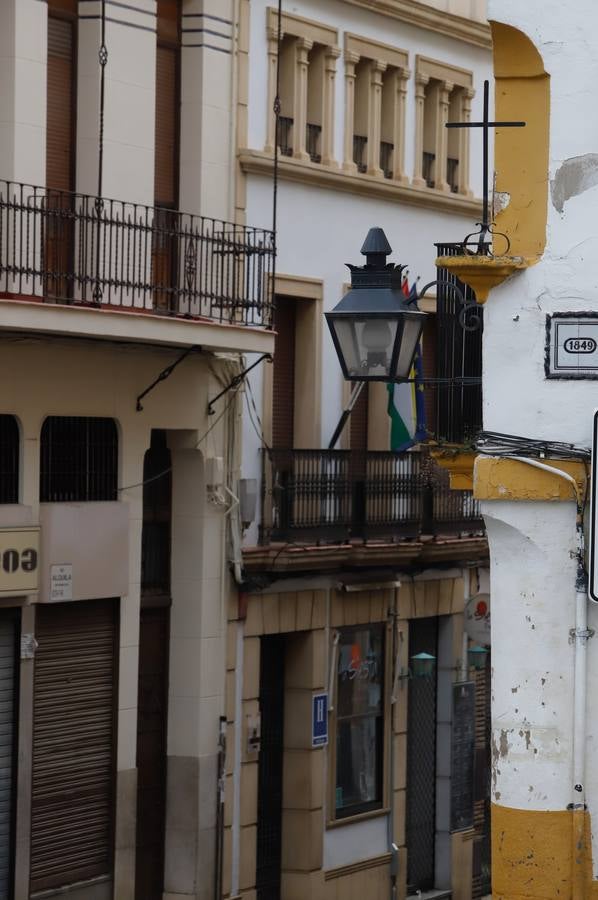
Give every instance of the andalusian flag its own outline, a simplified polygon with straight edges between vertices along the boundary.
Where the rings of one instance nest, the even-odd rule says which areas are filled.
[[[421,342],[417,348],[412,369],[410,375],[411,381],[406,383],[391,383],[387,385],[388,395],[388,413],[391,419],[390,449],[397,452],[405,450],[427,437],[423,388],[423,368],[421,348]],[[417,294],[415,283],[409,292],[406,278],[403,284],[403,292],[408,299],[415,301]]]

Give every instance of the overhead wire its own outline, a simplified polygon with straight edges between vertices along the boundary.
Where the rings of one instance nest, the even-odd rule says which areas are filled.
[[[195,445],[195,449],[198,449],[200,445],[209,435],[226,414],[236,396],[239,387],[231,391],[228,400],[220,414],[213,420],[210,426],[199,439]],[[117,488],[117,492],[120,493],[140,487],[142,487],[159,479],[172,472],[172,465],[162,471],[150,477],[139,482],[123,486]]]

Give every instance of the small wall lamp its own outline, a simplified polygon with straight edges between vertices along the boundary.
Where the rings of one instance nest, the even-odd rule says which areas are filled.
[[[469,666],[477,671],[485,669],[488,652],[487,648],[478,645],[474,645],[468,649],[467,653]]]

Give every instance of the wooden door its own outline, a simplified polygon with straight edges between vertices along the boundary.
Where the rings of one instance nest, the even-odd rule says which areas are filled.
[[[175,313],[179,311],[179,299],[176,291],[177,283],[178,238],[178,199],[180,96],[180,0],[158,0],[157,9],[156,88],[155,99],[155,139],[154,200],[155,204],[152,258],[155,309],[165,312]]]
[[[161,900],[164,880],[164,849],[166,806],[167,724],[169,623],[170,613],[169,607],[141,608],[139,662],[137,750],[138,793],[137,798],[136,877],[136,900]]]
[[[274,328],[276,332],[273,369],[272,435],[272,449],[289,450],[294,448],[295,374],[296,300],[278,296],[276,300],[274,319]]]

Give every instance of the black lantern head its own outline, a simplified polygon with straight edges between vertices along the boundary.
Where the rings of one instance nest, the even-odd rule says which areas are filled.
[[[422,332],[425,315],[406,299],[402,290],[402,273],[406,267],[385,262],[392,250],[381,228],[371,228],[360,252],[367,257],[363,267],[348,265],[351,272],[351,289],[332,311],[325,314],[345,379],[352,381],[404,381],[409,379],[415,353]]]

